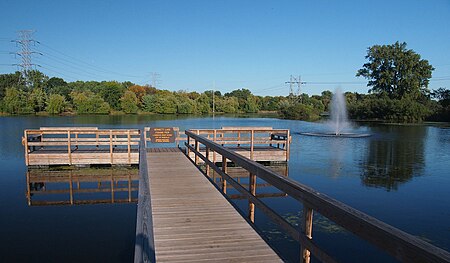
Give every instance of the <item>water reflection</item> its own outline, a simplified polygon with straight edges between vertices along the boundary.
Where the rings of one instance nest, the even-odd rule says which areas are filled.
[[[26,172],[26,194],[28,206],[72,205],[98,204],[113,203],[133,203],[137,202],[138,181],[138,169],[93,169],[86,168],[75,170],[55,170],[31,169]]]
[[[397,190],[399,185],[412,179],[412,177],[423,174],[424,162],[424,141],[427,135],[427,128],[424,126],[390,126],[379,126],[373,129],[377,133],[382,135],[370,141],[367,152],[365,161],[363,165],[364,169],[361,178],[364,185],[374,187],[383,187],[388,191]],[[390,134],[396,134],[395,138]]]

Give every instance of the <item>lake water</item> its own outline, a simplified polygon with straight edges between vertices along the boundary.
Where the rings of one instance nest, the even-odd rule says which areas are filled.
[[[450,175],[449,171],[450,155],[450,129],[438,126],[420,125],[405,126],[376,124],[356,124],[355,131],[363,133],[371,133],[372,137],[355,139],[312,137],[301,135],[297,132],[322,132],[327,128],[323,124],[268,118],[245,118],[223,117],[209,118],[148,115],[150,116],[96,116],[40,117],[30,116],[0,117],[0,251],[0,262],[129,262],[133,260],[136,208],[136,203],[29,206],[27,200],[27,181],[23,147],[20,140],[24,129],[37,128],[44,126],[96,126],[102,128],[121,128],[166,127],[177,126],[181,129],[198,128],[219,128],[223,126],[271,126],[275,128],[289,128],[292,133],[291,155],[288,170],[288,176],[353,207],[442,248],[450,251]],[[331,223],[319,215],[314,216],[313,239],[329,253],[340,261],[353,262],[377,262],[389,260],[381,251]],[[256,225],[269,241],[287,260],[298,261],[299,247],[257,210],[256,215]],[[263,199],[266,204],[295,224],[302,206],[290,197],[273,197]],[[246,212],[246,201],[233,198],[236,205]],[[275,190],[268,187],[260,192],[270,192]],[[101,199],[103,194],[95,194]]]

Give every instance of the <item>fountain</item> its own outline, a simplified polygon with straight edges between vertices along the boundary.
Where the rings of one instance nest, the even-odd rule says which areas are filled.
[[[331,108],[330,112],[331,114],[331,118],[328,124],[331,128],[334,135],[339,136],[346,130],[350,127],[350,123],[348,121],[346,103],[344,95],[340,89],[341,88],[337,88],[334,93],[332,99],[331,104]]]
[[[324,133],[299,133],[302,135],[316,136],[329,137],[352,137],[350,138],[367,137],[371,134],[362,134],[346,132],[352,128],[350,122],[348,121],[348,117],[345,97],[340,88],[337,88],[334,93],[331,101],[330,116],[330,120],[326,122],[327,125],[331,131]]]

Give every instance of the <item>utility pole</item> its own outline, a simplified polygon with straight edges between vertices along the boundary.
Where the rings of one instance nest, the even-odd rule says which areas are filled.
[[[285,83],[290,85],[289,96],[291,97],[295,95],[300,96],[300,103],[301,101],[301,86],[302,84],[306,84],[306,82],[302,82],[301,80],[301,76],[295,77],[292,75],[290,75],[290,80],[285,82]],[[293,91],[294,84],[297,84],[297,94],[294,94],[294,89]]]
[[[215,81],[213,81],[213,91],[212,95],[213,105],[212,104],[213,117],[214,119],[215,113]]]
[[[28,74],[32,69],[32,67],[37,65],[32,63],[32,54],[38,54],[42,55],[41,53],[37,52],[31,50],[31,45],[34,45],[39,42],[32,38],[34,30],[19,30],[18,33],[18,39],[11,41],[16,43],[16,45],[21,48],[17,53],[13,53],[21,57],[21,63],[16,65],[21,68],[22,76],[24,78],[26,86],[31,85]]]

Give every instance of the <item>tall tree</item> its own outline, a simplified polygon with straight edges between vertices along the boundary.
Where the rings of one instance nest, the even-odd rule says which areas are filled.
[[[427,95],[429,79],[431,78],[434,69],[427,60],[421,59],[421,56],[412,50],[406,48],[407,44],[396,42],[395,44],[389,45],[375,45],[369,48],[365,57],[369,61],[364,64],[362,68],[358,70],[356,76],[362,76],[369,80],[367,86],[371,87],[369,91],[379,94],[385,93],[392,99],[400,99],[406,97],[413,99],[417,99],[420,95]]]

